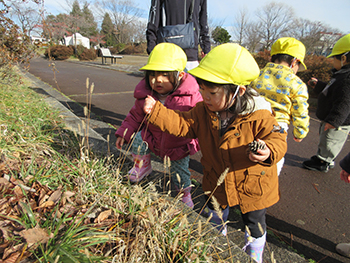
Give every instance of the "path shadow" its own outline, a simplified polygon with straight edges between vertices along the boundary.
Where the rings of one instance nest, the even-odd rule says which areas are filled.
[[[268,241],[278,246],[282,245],[281,244],[281,240],[287,244],[291,246],[296,250],[298,254],[303,254],[306,258],[315,260],[316,262],[327,263],[338,263],[345,262],[341,259],[342,257],[336,253],[335,248],[336,244],[328,240],[321,237],[310,232],[285,222],[267,214],[266,218],[268,229],[274,233],[277,238],[268,238]],[[329,254],[327,255],[313,248],[317,246],[329,252]],[[298,241],[299,239],[305,241],[310,245],[304,246],[306,245]]]

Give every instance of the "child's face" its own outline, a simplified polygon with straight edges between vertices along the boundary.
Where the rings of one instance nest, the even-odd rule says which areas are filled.
[[[200,89],[199,90],[203,98],[204,103],[208,106],[209,110],[210,110],[214,112],[220,112],[226,109],[227,105],[226,104],[226,95],[223,88],[219,87],[209,88],[208,87],[204,85],[200,85]]]
[[[152,89],[153,90],[162,95],[164,95],[170,93],[173,89],[174,88],[172,82],[171,84],[170,79],[169,72],[165,72],[153,71],[149,74],[149,83]]]
[[[336,70],[340,70],[342,66],[341,60],[337,59],[334,55],[333,60],[333,65]]]

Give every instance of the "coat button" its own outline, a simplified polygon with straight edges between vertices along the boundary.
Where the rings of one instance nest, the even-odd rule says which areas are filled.
[[[265,175],[265,171],[263,171],[262,170],[261,175]]]

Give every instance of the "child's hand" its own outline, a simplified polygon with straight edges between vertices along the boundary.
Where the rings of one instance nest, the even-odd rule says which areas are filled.
[[[264,149],[257,149],[257,154],[255,154],[252,152],[249,153],[249,159],[254,162],[262,162],[269,158],[269,157],[271,153],[270,149],[266,146],[265,145]],[[263,142],[262,140],[258,139],[256,140],[262,142]]]
[[[325,123],[324,130],[325,131],[327,131],[329,129],[334,129],[336,128],[332,125],[328,123]]]
[[[143,108],[143,109],[146,114],[150,114],[151,113],[154,106],[156,102],[153,97],[152,97],[148,95],[145,100],[145,102]]]
[[[348,173],[344,170],[343,169],[340,173],[340,179],[347,183],[350,183],[350,174]]]
[[[121,137],[117,137],[116,141],[116,145],[117,149],[121,149],[123,145],[125,140]]]
[[[311,87],[314,88],[316,85],[318,81],[318,79],[312,77],[308,82],[307,84]]]

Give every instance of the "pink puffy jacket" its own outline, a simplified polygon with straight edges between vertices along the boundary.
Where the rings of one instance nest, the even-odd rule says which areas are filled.
[[[116,132],[114,136],[121,137],[125,134],[124,138],[128,143],[132,134],[137,132],[142,122],[143,122],[142,128],[140,129],[143,140],[147,142],[149,148],[153,153],[162,158],[165,156],[169,156],[171,160],[178,160],[183,158],[190,154],[191,155],[199,151],[199,145],[197,140],[173,136],[161,131],[160,129],[148,123],[143,110],[144,101],[147,95],[151,95],[155,100],[159,100],[157,96],[154,95],[154,92],[147,87],[145,79],[142,79],[135,89],[134,96],[136,100],[134,105],[131,109],[118,130]],[[202,97],[199,91],[199,87],[194,77],[186,73],[182,79],[178,88],[171,94],[167,97],[164,106],[170,109],[183,111],[187,111],[194,107],[196,103],[202,101]]]

